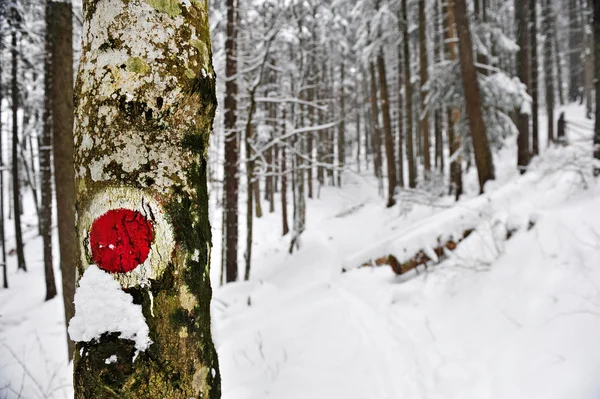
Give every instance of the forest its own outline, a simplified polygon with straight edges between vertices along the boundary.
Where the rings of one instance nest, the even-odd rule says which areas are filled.
[[[600,382],[589,376],[600,370],[600,210],[600,106],[600,1],[583,0],[0,0],[0,398],[299,398],[592,398],[600,395]]]

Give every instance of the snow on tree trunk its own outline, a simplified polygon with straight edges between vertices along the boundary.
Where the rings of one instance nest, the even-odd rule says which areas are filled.
[[[75,156],[78,257],[77,272],[88,283],[77,291],[75,318],[71,321],[70,334],[77,342],[74,363],[75,398],[220,398],[220,379],[217,357],[211,337],[210,320],[211,287],[209,278],[211,239],[209,220],[206,169],[207,148],[216,105],[214,72],[212,67],[207,2],[200,0],[85,0],[83,6],[83,44],[75,98]],[[84,298],[102,298],[109,287],[94,285],[105,275],[119,283],[115,308],[104,307],[95,334],[82,334],[77,322],[93,307]],[[147,326],[149,346],[137,344],[144,331],[143,324],[134,334],[125,314],[138,315],[134,307],[138,307]],[[119,318],[117,332],[111,317]]]

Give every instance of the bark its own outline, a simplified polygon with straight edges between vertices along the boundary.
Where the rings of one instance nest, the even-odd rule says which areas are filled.
[[[435,149],[435,165],[443,176],[444,170],[443,143],[443,132],[442,128],[443,120],[442,121],[443,110],[437,109],[434,114]],[[440,2],[436,0],[434,8],[435,13],[434,26],[434,62],[437,63],[441,62],[443,57],[442,30],[441,32],[442,27],[440,21]]]
[[[426,30],[425,7],[425,0],[419,0],[419,54],[420,76],[420,97],[421,101],[420,106],[420,130],[422,139],[424,159],[424,168],[426,172],[431,171],[431,161],[429,121],[428,114],[424,112],[425,106],[425,101],[426,93],[423,89],[423,85],[425,85],[428,79],[427,62],[427,43]],[[426,178],[428,173],[425,173]]]
[[[445,21],[447,25],[446,30],[446,40],[448,44],[447,48],[450,61],[456,60],[455,24],[453,0],[448,0],[444,3],[447,10],[447,17]],[[456,135],[455,128],[460,118],[460,114],[458,109],[447,110],[448,137],[449,153],[451,157],[456,153],[461,150],[461,137]],[[455,161],[452,161],[450,167],[450,193],[454,192],[457,201],[463,192],[462,175],[462,156],[458,154]]]
[[[395,205],[395,191],[397,183],[396,178],[396,164],[394,150],[394,141],[392,133],[391,121],[390,116],[389,101],[385,63],[383,52],[380,52],[377,58],[377,62],[382,115],[384,134],[384,141],[387,163],[388,187],[387,207],[391,207]]]
[[[105,332],[99,339],[77,343],[74,362],[74,390],[76,399],[107,398],[165,398],[182,399],[195,398],[216,399],[220,397],[220,378],[217,354],[211,338],[210,305],[211,300],[210,271],[211,231],[208,212],[207,159],[209,139],[216,107],[215,76],[212,65],[207,3],[172,0],[161,2],[134,2],[83,0],[84,27],[82,52],[75,93],[75,160],[78,257],[77,262],[78,277],[96,258],[89,250],[89,235],[93,222],[109,211],[124,209],[137,212],[155,230],[150,244],[151,257],[128,273],[113,273],[114,278],[142,309],[152,342],[146,350],[136,353],[135,342]],[[117,360],[113,363],[104,361],[113,354]]]
[[[518,77],[527,87],[529,92],[531,87],[530,78],[530,69],[529,42],[527,24],[528,24],[527,9],[525,2],[519,0],[515,0],[515,18],[517,30],[517,43],[520,48],[516,55]],[[525,173],[530,161],[530,145],[529,118],[528,114],[519,109],[518,111],[518,123],[517,121],[518,132],[517,145],[518,149],[517,160],[517,165],[521,173]]]
[[[40,140],[39,159],[39,166],[41,177],[41,199],[39,220],[40,232],[43,244],[43,256],[46,290],[46,300],[54,298],[57,293],[53,267],[52,248],[52,239],[51,230],[53,206],[51,155],[52,143],[51,109],[52,103],[51,98],[52,94],[51,89],[51,56],[52,46],[50,43],[53,32],[51,31],[52,15],[50,9],[53,3],[49,2],[46,5],[46,22],[47,26],[46,37],[46,43],[44,89],[44,99],[43,132]],[[68,349],[69,359],[72,358],[71,351],[72,347]],[[67,322],[70,318],[66,319]]]
[[[538,107],[538,65],[537,42],[537,12],[536,10],[537,0],[530,0],[529,5],[530,24],[531,56],[531,86],[532,108],[532,147],[533,155],[539,155],[539,146]]]
[[[482,114],[480,91],[478,85],[473,55],[473,47],[470,34],[469,25],[465,0],[454,0],[457,31],[457,35],[459,42],[459,57],[466,101],[466,107],[467,113],[478,174],[480,188],[480,192],[483,193],[486,181],[495,179],[494,172],[494,168],[491,151],[487,136]]]
[[[287,208],[287,168],[286,149],[285,145],[281,145],[281,193],[282,215],[282,235],[284,236],[288,234],[289,230]],[[285,135],[286,133],[286,112],[285,107],[282,114],[282,134]]]
[[[596,61],[595,68],[595,99],[596,103],[595,118],[594,137],[593,142],[594,146],[593,153],[596,162],[600,162],[600,83],[600,62],[597,61],[600,60],[600,36],[600,2],[595,1],[593,7],[594,7],[593,14],[593,25],[594,39],[596,44],[595,49],[595,57]],[[595,176],[600,176],[600,167],[594,166],[593,170]]]
[[[344,102],[345,98],[344,85],[345,76],[344,63],[342,60],[341,65],[341,71],[340,94],[340,109],[341,113],[340,118],[340,123],[338,131],[337,149],[338,155],[338,162],[337,183],[338,187],[341,187],[342,181],[341,177],[345,162],[345,106]]]
[[[73,163],[74,152],[73,123],[73,46],[72,39],[73,35],[72,10],[71,4],[66,2],[49,2],[49,29],[51,40],[51,64],[50,77],[51,81],[52,125],[55,179],[60,257],[60,267],[62,278],[63,299],[66,321],[70,320],[74,314],[74,302],[77,243],[75,227],[75,179]],[[74,345],[69,339],[69,359],[73,356]]]
[[[237,98],[238,90],[236,77],[237,71],[236,45],[237,39],[237,12],[234,0],[227,0],[227,21],[226,32],[227,36],[225,45],[226,61],[225,75],[226,79],[225,90],[225,109],[224,117],[225,139],[224,188],[225,193],[223,209],[225,222],[223,228],[226,277],[227,282],[238,281],[238,229],[239,217],[238,213],[239,191],[239,172],[238,168],[239,154],[238,136],[236,127],[237,121]]]
[[[582,85],[582,72],[581,53],[582,37],[581,32],[582,28],[579,19],[578,0],[569,0],[568,6],[569,20],[569,76],[570,80],[569,87],[569,102],[576,102],[580,94],[580,89]]]
[[[553,5],[551,0],[544,0],[543,19],[543,29],[545,38],[544,43],[544,69],[545,81],[546,103],[547,122],[548,130],[548,143],[554,142],[554,99],[555,95],[554,86],[554,79],[555,79],[552,60],[553,56],[552,47],[554,34],[552,21],[554,17],[552,9]]]
[[[18,131],[19,126],[18,121],[19,94],[18,87],[18,63],[19,55],[17,45],[17,27],[19,23],[19,16],[13,8],[13,29],[11,37],[11,54],[12,58],[11,67],[12,76],[11,80],[12,122],[12,181],[13,209],[15,228],[15,234],[17,261],[17,269],[27,271],[24,254],[24,244],[22,235],[21,216],[22,215],[20,194],[19,163],[18,151],[19,143]]]
[[[584,54],[584,86],[586,106],[586,117],[592,120],[593,106],[592,94],[594,77],[594,55],[593,53],[594,43],[590,18],[587,8],[583,2],[582,4],[581,10],[582,12],[582,22],[585,27],[584,42],[585,49]]]
[[[3,151],[1,150],[0,151],[0,244],[2,248],[0,255],[0,259],[3,269],[3,288],[7,289],[9,286],[7,273],[6,250],[4,208],[5,210],[4,199],[4,172],[3,170],[5,166],[3,156]],[[3,46],[4,41],[3,30],[3,19],[0,17],[0,82],[2,82],[3,72],[2,66],[3,64]],[[0,87],[0,104],[2,104],[4,97],[2,87]],[[2,108],[0,105],[0,132],[2,132]],[[0,134],[0,149],[4,148],[3,147],[2,134]]]
[[[403,155],[404,147],[404,143],[403,136],[405,127],[403,119],[404,113],[404,109],[402,88],[404,84],[402,49],[402,43],[398,43],[397,51],[398,55],[397,77],[398,85],[398,139],[397,141],[398,165],[397,175],[398,179],[398,184],[401,188],[405,186],[404,177],[404,153]],[[398,22],[398,26],[400,33],[402,30],[402,21],[399,9]]]
[[[382,161],[381,144],[381,132],[378,120],[379,111],[377,103],[377,85],[376,81],[375,66],[371,62],[369,67],[370,73],[370,98],[373,126],[374,161],[375,171],[375,175],[378,179],[382,179]]]
[[[554,58],[556,67],[557,89],[561,106],[566,103],[565,98],[562,67],[561,56],[556,26],[556,14],[552,19],[551,23],[553,28],[554,34],[552,39],[554,44]]]
[[[409,45],[407,0],[402,0],[402,26],[403,48],[404,75],[406,114],[406,123],[405,127],[406,139],[406,153],[408,165],[408,173],[409,175],[408,184],[410,188],[415,188],[417,181],[417,174],[414,151],[412,119],[413,115],[412,99],[413,93],[411,83],[410,58]]]

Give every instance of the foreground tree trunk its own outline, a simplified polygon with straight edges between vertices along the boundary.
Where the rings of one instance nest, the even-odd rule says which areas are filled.
[[[238,137],[236,126],[237,120],[237,95],[238,91],[236,78],[237,70],[237,60],[235,52],[237,38],[236,19],[236,10],[234,0],[227,0],[227,37],[225,45],[226,61],[225,75],[226,79],[225,88],[225,104],[224,117],[225,139],[224,188],[225,193],[223,209],[225,222],[223,227],[226,282],[236,281],[238,276],[238,213],[239,180],[238,173],[239,152]]]
[[[425,0],[419,0],[419,56],[420,78],[420,108],[419,110],[421,119],[420,122],[420,127],[421,137],[423,141],[423,146],[425,178],[429,178],[429,173],[431,169],[430,133],[429,128],[429,118],[428,114],[423,112],[425,108],[425,98],[427,93],[423,91],[423,87],[427,82],[428,78],[427,61],[427,44],[425,10]]]
[[[102,330],[105,320],[95,321],[98,339],[81,337],[77,340],[74,363],[74,389],[76,399],[109,398],[205,398],[220,398],[220,377],[217,356],[211,337],[210,318],[210,263],[211,233],[208,210],[207,169],[207,148],[216,106],[215,85],[206,1],[85,0],[83,4],[84,25],[82,54],[76,87],[75,163],[77,198],[78,275],[92,279],[106,276],[119,287],[115,295],[133,299],[126,305],[143,314],[143,322],[135,337],[146,331],[150,342],[123,338],[114,329]],[[78,335],[74,324],[94,305],[78,294],[85,287],[80,285],[76,297],[76,314],[70,325],[71,337]],[[118,320],[117,326],[128,325],[127,320]],[[121,313],[117,311],[113,316],[118,319]]]
[[[531,52],[531,86],[532,108],[532,149],[533,155],[539,155],[539,131],[538,124],[539,120],[538,113],[538,61],[537,54],[538,56],[537,47],[537,9],[536,11],[537,0],[530,0],[529,8],[530,7],[529,13],[530,17],[530,38],[531,42],[530,46]]]
[[[49,2],[49,32],[51,39],[51,90],[53,143],[55,180],[60,256],[60,268],[62,276],[63,299],[66,321],[68,322],[74,315],[75,268],[77,248],[76,231],[72,228],[75,224],[75,192],[73,160],[74,151],[73,144],[73,80],[72,7],[70,2]],[[72,341],[68,340],[69,358],[72,359],[73,345]]]
[[[466,101],[466,111],[468,117],[479,180],[480,192],[483,193],[484,186],[487,181],[495,178],[493,161],[482,113],[482,109],[480,93],[473,56],[473,47],[470,33],[465,0],[454,0],[457,31],[457,35],[459,43],[459,57]]]

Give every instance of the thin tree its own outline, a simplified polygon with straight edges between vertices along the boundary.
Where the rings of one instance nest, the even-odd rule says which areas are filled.
[[[40,141],[39,156],[39,167],[41,175],[41,189],[40,216],[39,220],[40,228],[40,233],[43,243],[43,250],[44,266],[46,289],[46,300],[52,299],[56,296],[57,292],[54,275],[52,252],[52,233],[51,229],[53,209],[52,174],[51,160],[52,142],[52,130],[51,109],[52,105],[51,96],[51,53],[52,49],[51,40],[51,2],[46,2],[46,43],[44,89],[43,129]]]
[[[342,55],[342,60],[340,68],[341,69],[340,74],[340,113],[341,111],[340,123],[338,129],[338,138],[337,142],[338,162],[337,183],[338,187],[341,187],[342,181],[341,177],[344,166],[345,160],[345,93],[344,88],[345,74],[344,55]]]
[[[518,77],[527,87],[529,92],[530,85],[530,63],[529,48],[527,7],[525,2],[520,0],[515,0],[515,14],[517,42],[519,49],[516,55]],[[517,165],[521,173],[525,173],[527,167],[530,161],[530,142],[529,119],[528,110],[522,107],[518,111],[518,119],[517,126],[518,130],[517,147]]]
[[[426,27],[427,23],[425,15],[425,0],[419,0],[419,56],[420,78],[420,97],[421,101],[420,106],[420,129],[423,147],[425,176],[427,178],[428,173],[431,169],[431,160],[429,122],[428,114],[424,112],[425,106],[425,101],[426,93],[423,89],[423,85],[427,83],[428,78],[427,63],[427,44]]]
[[[395,192],[397,184],[396,175],[396,164],[394,150],[394,142],[391,123],[389,103],[388,87],[386,74],[385,61],[383,51],[381,49],[377,57],[377,62],[379,82],[382,115],[384,134],[384,141],[387,163],[388,187],[387,207],[391,207],[395,205]]]
[[[1,2],[0,7],[0,244],[2,247],[1,258],[0,258],[3,268],[3,288],[7,289],[9,286],[8,281],[7,270],[5,226],[4,211],[5,207],[4,202],[4,169],[5,167],[3,158],[2,131],[2,109],[1,104],[3,103],[4,93],[2,82],[3,70],[2,68],[4,35],[3,34],[3,26],[6,10],[6,4]]]
[[[459,57],[463,82],[466,104],[466,109],[473,146],[479,181],[480,188],[480,192],[483,193],[485,183],[495,178],[493,161],[490,147],[483,118],[480,91],[477,79],[475,64],[473,56],[473,49],[465,0],[454,0],[456,24],[459,43]]]
[[[581,48],[583,36],[581,34],[582,28],[579,19],[579,4],[578,0],[569,0],[568,7],[569,29],[569,90],[568,94],[570,102],[575,102],[579,97],[582,84],[582,79]]]
[[[402,27],[403,47],[404,77],[406,116],[405,135],[406,133],[406,154],[408,165],[408,184],[410,188],[415,188],[417,181],[417,174],[414,151],[413,136],[413,114],[412,99],[413,95],[411,79],[409,42],[408,25],[408,15],[407,0],[402,0]]]
[[[594,147],[593,152],[596,163],[600,162],[600,106],[598,106],[600,103],[600,46],[600,1],[594,1],[593,8],[593,23],[594,39],[596,44],[595,49],[595,57],[596,61],[595,66],[595,99],[596,103],[595,118],[594,137],[593,141]],[[595,176],[600,176],[600,166],[596,166],[593,168]]]
[[[238,165],[239,159],[238,136],[236,127],[237,119],[237,94],[238,90],[236,77],[237,71],[237,59],[235,54],[237,35],[236,20],[237,20],[235,4],[234,0],[227,0],[227,23],[226,32],[227,36],[225,45],[226,65],[225,75],[226,81],[224,110],[225,140],[224,187],[225,192],[223,209],[225,222],[223,228],[226,277],[227,282],[237,281],[238,269],[238,212],[239,174]]]
[[[24,254],[24,245],[22,233],[21,218],[20,177],[19,172],[19,158],[18,154],[19,142],[19,132],[18,113],[19,101],[18,70],[19,56],[17,35],[21,18],[14,3],[11,14],[12,31],[11,34],[11,54],[12,58],[11,67],[11,84],[12,118],[12,180],[15,233],[17,260],[18,270],[22,270],[27,271]]]
[[[75,162],[77,198],[78,275],[92,279],[111,273],[107,281],[118,284],[116,295],[134,302],[121,307],[139,306],[144,322],[136,336],[146,331],[151,342],[120,338],[118,333],[103,332],[98,339],[77,339],[74,362],[74,390],[76,399],[105,398],[195,398],[216,399],[220,397],[220,376],[217,355],[211,337],[210,304],[211,300],[210,269],[211,232],[208,213],[207,150],[216,106],[215,77],[212,65],[207,3],[203,1],[184,1],[111,3],[113,8],[100,7],[96,1],[85,0],[83,4],[84,31],[81,59],[76,87]],[[76,294],[76,320],[94,305]],[[97,334],[101,333],[105,319],[97,320]],[[105,58],[106,62],[96,63],[105,54],[121,54]],[[120,317],[119,309],[102,308]],[[113,250],[123,255],[115,258]],[[118,324],[128,326],[126,319]]]
[[[553,50],[552,52],[553,39],[555,34],[553,30],[553,20],[554,18],[552,0],[545,0],[543,7],[543,29],[545,38],[544,41],[544,69],[546,101],[547,124],[548,132],[547,130],[548,143],[554,142],[554,99],[555,95],[554,84],[555,77],[553,67]]]
[[[530,24],[529,22],[530,29],[531,67],[531,92],[532,102],[531,106],[532,110],[532,147],[533,155],[539,155],[539,129],[538,124],[539,120],[538,103],[538,68],[537,35],[537,0],[530,0],[529,5]]]

